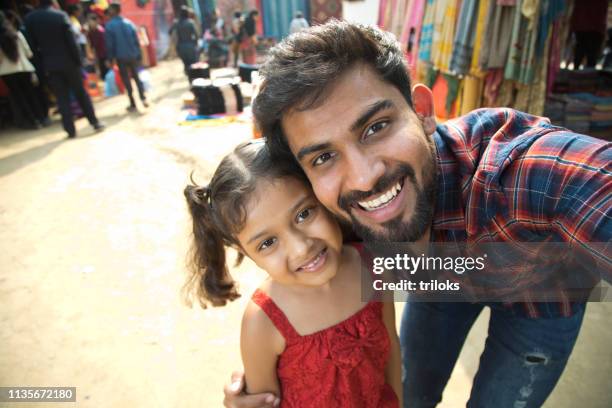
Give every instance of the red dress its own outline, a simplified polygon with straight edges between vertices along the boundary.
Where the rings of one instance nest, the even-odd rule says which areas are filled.
[[[285,349],[279,357],[277,372],[281,388],[281,407],[308,407],[317,408],[352,407],[374,408],[389,407],[399,408],[399,404],[393,389],[385,382],[385,367],[389,355],[390,343],[387,331],[382,318],[382,302],[371,302],[347,319],[326,329],[304,336],[298,334],[285,315],[269,296],[258,289],[251,298],[267,315],[284,338],[286,343]]]

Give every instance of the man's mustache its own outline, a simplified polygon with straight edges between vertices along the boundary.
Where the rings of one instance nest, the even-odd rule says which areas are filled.
[[[375,184],[374,188],[369,191],[359,191],[355,190],[347,193],[341,196],[338,201],[338,206],[346,212],[350,214],[350,209],[352,204],[358,201],[362,201],[371,196],[382,193],[390,189],[399,180],[408,177],[417,186],[414,169],[408,164],[401,164],[393,172],[384,174]]]

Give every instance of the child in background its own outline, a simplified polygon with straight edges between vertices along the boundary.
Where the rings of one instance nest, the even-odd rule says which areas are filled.
[[[253,294],[244,314],[241,332],[241,346],[247,393],[271,392],[281,397],[281,407],[399,407],[401,398],[399,341],[396,334],[393,303],[368,302],[365,306],[361,303],[360,254],[356,247],[343,245],[340,228],[334,217],[318,202],[305,176],[297,164],[286,162],[272,162],[264,142],[241,144],[221,162],[208,186],[187,186],[184,193],[193,219],[194,244],[193,271],[187,287],[194,290],[203,307],[210,303],[218,307],[239,296],[226,264],[226,248],[231,247],[239,251],[239,261],[246,255],[270,275]]]

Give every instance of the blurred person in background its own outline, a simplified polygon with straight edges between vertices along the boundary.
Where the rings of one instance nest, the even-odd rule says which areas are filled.
[[[27,14],[25,21],[26,30],[35,55],[38,54],[43,68],[48,78],[48,83],[56,97],[59,111],[62,117],[63,128],[68,134],[69,139],[76,137],[76,129],[74,123],[73,113],[70,104],[70,94],[74,95],[85,116],[96,131],[102,130],[105,126],[98,121],[90,98],[84,87],[81,65],[81,55],[67,14],[61,11],[55,0],[39,0],[39,9]]]
[[[115,2],[108,7],[108,15],[110,19],[106,25],[106,30],[105,34],[107,57],[108,58],[107,65],[110,68],[115,61],[118,66],[121,78],[127,91],[130,104],[127,108],[128,112],[133,112],[137,110],[133,93],[133,89],[131,83],[132,78],[136,83],[140,99],[144,107],[150,106],[147,101],[143,84],[138,75],[138,68],[140,67],[142,55],[136,29],[133,23],[120,15],[121,11],[121,6]]]
[[[242,37],[240,46],[243,62],[247,64],[254,65],[256,62],[256,46],[258,42],[256,31],[257,22],[259,18],[259,12],[256,10],[252,10],[244,21],[242,28]]]
[[[240,11],[235,11],[232,18],[231,23],[231,49],[233,61],[233,66],[236,68],[238,64],[238,60],[240,51],[240,45],[242,41],[242,27],[243,23],[242,16]]]
[[[92,12],[88,17],[88,30],[87,30],[89,42],[94,52],[96,63],[100,72],[101,78],[105,78],[108,69],[107,64],[107,57],[105,37],[105,29],[99,22],[99,16]]]
[[[184,65],[184,71],[186,75],[190,66],[198,61],[198,41],[199,35],[194,21],[190,16],[190,11],[188,7],[182,6],[180,10],[179,19],[171,26],[169,33],[172,37],[174,33],[176,40],[176,50]]]
[[[87,57],[87,39],[84,33],[80,20],[82,10],[80,4],[73,4],[69,6],[68,5],[67,9],[71,24],[71,26],[81,53],[81,58],[84,59]]]
[[[289,29],[290,34],[292,34],[306,29],[310,26],[309,25],[307,21],[303,16],[303,14],[301,11],[297,11],[293,20],[291,21]]]
[[[33,65],[29,59],[33,54],[23,34],[14,28],[12,23],[7,19],[4,13],[0,10],[0,76],[9,90],[9,97],[15,109],[15,124],[20,127],[31,129],[35,129],[51,124],[47,111],[37,96],[35,88],[39,81]]]

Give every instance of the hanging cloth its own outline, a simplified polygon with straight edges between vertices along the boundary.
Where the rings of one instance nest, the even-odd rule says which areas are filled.
[[[425,7],[424,17],[423,17],[421,34],[419,44],[418,59],[425,62],[431,62],[431,50],[433,42],[433,33],[434,17],[435,9],[434,0],[427,0]]]
[[[419,48],[420,36],[424,17],[425,5],[425,0],[413,0],[408,6],[408,11],[400,40],[404,47],[406,58],[408,65],[411,69],[415,69],[416,61]]]
[[[434,28],[432,50],[431,58],[433,63],[436,68],[444,72],[449,72],[450,68],[450,61],[452,53],[454,31],[457,14],[457,5],[459,0],[439,0],[436,4],[436,12],[434,18]]]
[[[450,66],[450,70],[453,74],[460,75],[466,74],[470,65],[473,49],[475,34],[477,12],[479,0],[463,0],[455,34],[451,59]]]
[[[482,69],[502,68],[505,66],[512,33],[512,26],[514,18],[514,14],[516,6],[508,6],[498,5],[496,1],[491,1],[487,17],[487,21],[484,38],[487,39],[483,44],[480,61],[480,65]]]
[[[480,69],[479,62],[483,46],[484,37],[484,33],[486,26],[486,19],[491,0],[480,0],[479,3],[475,37],[474,42],[474,47],[470,67],[470,74],[482,78],[485,76],[485,72]]]

